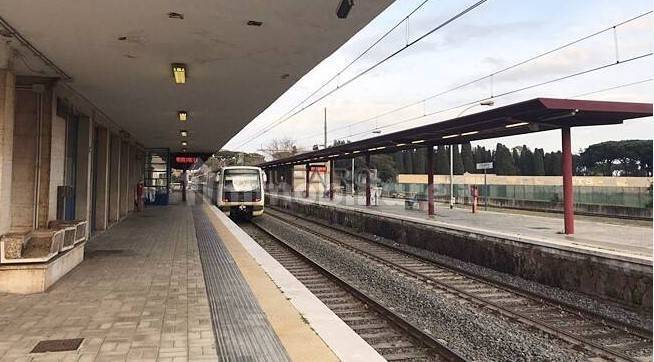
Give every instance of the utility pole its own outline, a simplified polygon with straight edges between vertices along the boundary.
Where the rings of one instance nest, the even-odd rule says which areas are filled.
[[[324,147],[326,150],[327,146],[327,110],[325,106],[324,111]]]

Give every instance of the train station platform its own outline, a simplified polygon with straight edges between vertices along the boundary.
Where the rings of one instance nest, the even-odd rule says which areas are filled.
[[[506,210],[494,209],[485,212],[482,205],[478,212],[473,214],[469,207],[464,208],[456,207],[451,210],[447,204],[436,204],[436,213],[432,218],[423,210],[406,210],[404,199],[380,198],[377,205],[369,207],[365,206],[365,196],[335,195],[333,200],[312,193],[308,199],[297,195],[293,199],[314,203],[354,209],[361,211],[380,214],[456,230],[469,231],[508,238],[513,240],[537,243],[599,255],[610,255],[630,261],[642,261],[651,263],[653,252],[652,241],[653,233],[652,222],[579,216],[575,222],[575,235],[569,236],[563,233],[562,215],[551,213],[524,212],[517,210]],[[289,194],[276,194],[277,197],[290,198]]]
[[[149,361],[224,360],[305,360],[334,361],[351,355],[351,360],[380,360],[379,355],[304,287],[224,215],[198,197],[190,195],[187,202],[176,201],[172,205],[147,208],[144,212],[130,214],[124,221],[88,241],[83,262],[44,293],[26,295],[0,294],[0,360],[23,361],[55,361],[68,360],[91,361],[128,360]],[[81,339],[81,344],[69,351],[38,353],[32,351],[39,342]]]

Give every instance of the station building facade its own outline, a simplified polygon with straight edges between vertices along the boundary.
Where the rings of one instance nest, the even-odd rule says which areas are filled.
[[[121,220],[135,209],[134,194],[144,166],[144,149],[126,132],[117,127],[97,108],[62,82],[54,78],[16,75],[12,70],[11,63],[7,58],[0,68],[0,291],[26,293],[43,291],[82,260],[84,244],[94,233],[105,230]]]

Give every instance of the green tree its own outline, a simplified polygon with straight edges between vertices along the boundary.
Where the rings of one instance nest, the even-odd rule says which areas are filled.
[[[446,146],[439,146],[436,148],[435,159],[435,174],[444,175],[449,174],[449,155]]]
[[[505,146],[500,143],[496,145],[494,170],[496,174],[501,175],[516,175],[516,168],[514,164],[512,155],[510,150]]]
[[[469,143],[468,143],[461,145],[461,156],[464,168],[464,172],[470,173],[474,173],[476,172],[475,168],[476,166],[475,164],[471,146]]]
[[[525,145],[523,145],[520,154],[520,160],[519,166],[521,175],[532,176],[534,175],[534,155],[532,151]]]
[[[556,152],[550,152],[545,155],[544,159],[545,175],[550,176],[561,176],[561,157],[562,155],[560,150]]]
[[[516,176],[521,174],[520,161],[520,153],[522,150],[518,147],[514,147],[512,150],[512,157],[513,163],[515,167],[515,172]]]
[[[541,176],[545,175],[544,156],[544,150],[540,148],[536,148],[534,151],[533,158],[533,175],[537,176]]]
[[[463,174],[464,172],[464,166],[458,145],[452,145],[453,149],[453,173],[459,175]]]
[[[624,140],[622,141],[609,141],[591,145],[580,154],[579,165],[580,172],[587,174],[609,176],[613,175],[634,176],[647,176],[652,175],[652,140]]]
[[[378,154],[371,156],[371,167],[377,170],[377,175],[379,179],[383,182],[395,182],[398,174],[398,171],[396,167],[395,162],[392,156],[388,154]]]

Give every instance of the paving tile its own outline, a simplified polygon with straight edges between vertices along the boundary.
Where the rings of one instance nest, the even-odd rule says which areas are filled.
[[[215,341],[195,232],[191,207],[182,204],[165,207],[150,208],[141,214],[134,214],[88,242],[84,262],[63,278],[46,293],[31,295],[13,295],[0,293],[0,361],[154,361],[158,360],[185,361],[189,359],[189,349],[194,348],[193,356],[195,360],[216,360]],[[28,354],[40,339],[86,338],[77,351],[40,354]],[[105,250],[121,250],[111,254]]]

